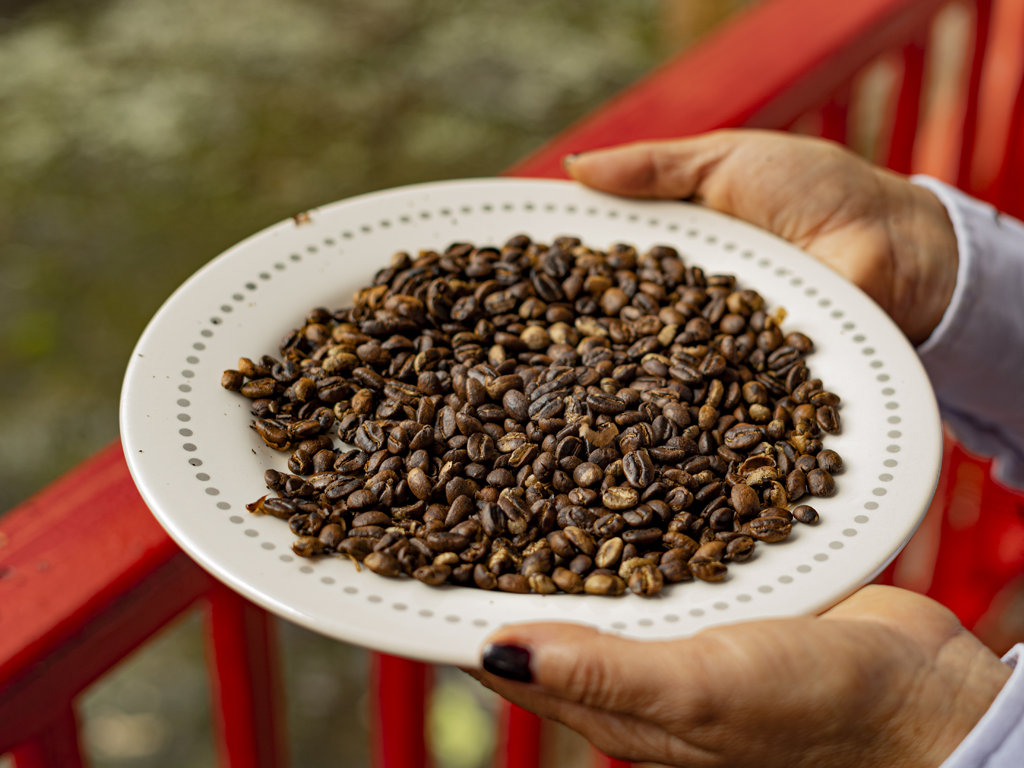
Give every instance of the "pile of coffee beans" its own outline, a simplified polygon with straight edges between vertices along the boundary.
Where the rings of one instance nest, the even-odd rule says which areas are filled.
[[[222,385],[251,399],[256,433],[274,450],[290,452],[288,472],[266,471],[267,494],[248,509],[288,520],[297,554],[346,556],[387,577],[409,575],[429,585],[447,583],[513,592],[655,595],[667,583],[723,580],[729,563],[749,560],[758,543],[787,539],[795,522],[814,524],[818,513],[799,499],[832,495],[842,458],[822,445],[823,436],[840,430],[839,398],[811,376],[804,359],[814,346],[804,333],[782,331],[783,313],[728,275],[708,275],[665,245],[641,254],[625,243],[601,252],[565,236],[546,246],[520,234],[498,248],[456,243],[443,252],[398,253],[346,310],[315,309],[280,345],[280,357],[244,358],[223,376]]]

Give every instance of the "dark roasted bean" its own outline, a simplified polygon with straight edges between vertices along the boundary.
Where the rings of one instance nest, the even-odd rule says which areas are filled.
[[[530,586],[528,580],[520,574],[506,573],[498,577],[497,582],[497,587],[500,591],[518,593],[530,593]]]
[[[817,512],[813,507],[806,505],[800,505],[792,510],[793,517],[800,522],[806,524],[813,524],[819,521],[819,516]]]
[[[811,507],[785,508],[805,495],[830,495],[843,460],[821,443],[828,433],[840,431],[839,397],[812,378],[804,359],[815,347],[801,332],[784,333],[760,296],[727,275],[705,275],[699,267],[683,267],[676,250],[658,245],[643,255],[623,244],[603,253],[583,247],[577,238],[558,238],[550,248],[517,236],[500,249],[456,243],[442,253],[400,254],[355,299],[354,307],[336,312],[317,308],[280,345],[281,358],[239,359],[237,369],[224,372],[221,385],[251,398],[255,429],[267,446],[289,453],[289,476],[270,469],[263,480],[279,497],[264,497],[246,508],[288,520],[304,557],[336,550],[388,575],[409,574],[429,584],[450,583],[511,591],[620,593],[626,588],[648,596],[667,582],[724,578],[724,563],[749,559],[755,540],[782,540],[795,520],[817,520]],[[358,449],[335,454],[335,435]]]
[[[689,571],[695,577],[703,581],[714,582],[723,580],[727,573],[727,566],[718,560],[704,557],[699,558],[696,556],[688,562]]]
[[[383,576],[394,577],[399,575],[402,571],[401,565],[395,556],[384,552],[380,552],[374,551],[364,557],[363,563],[372,571]]]
[[[734,562],[743,562],[750,559],[754,553],[755,545],[754,539],[749,536],[744,535],[740,535],[728,542],[725,552],[725,559]]]
[[[624,593],[626,587],[626,583],[620,576],[597,573],[593,573],[584,580],[583,589],[587,594],[607,596],[618,596]]]
[[[573,472],[573,479],[578,486],[585,488],[589,488],[600,482],[604,475],[603,469],[595,464],[587,462],[578,465]]]
[[[815,456],[819,468],[833,474],[841,471],[843,467],[842,459],[838,453],[832,450],[822,450]]]
[[[792,523],[782,517],[760,517],[744,524],[741,530],[759,541],[772,542],[782,541],[789,536],[792,528]]]
[[[807,475],[807,490],[810,495],[818,497],[822,497],[831,496],[836,491],[836,484],[831,474],[826,470],[819,468],[810,471]]]
[[[430,586],[435,586],[444,582],[450,575],[452,570],[450,566],[445,564],[434,564],[420,567],[413,572],[413,576],[418,580]]]
[[[794,469],[786,476],[785,489],[789,500],[794,501],[802,497],[807,491],[807,481],[806,474],[800,469]]]
[[[645,597],[653,596],[660,591],[665,581],[663,573],[655,565],[643,565],[631,571],[628,582],[628,586],[633,593]]]

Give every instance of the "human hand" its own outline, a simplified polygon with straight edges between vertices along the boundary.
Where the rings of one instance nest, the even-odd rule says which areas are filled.
[[[952,613],[928,598],[892,587],[868,586],[819,617],[757,621],[710,629],[688,639],[659,642],[632,641],[573,624],[508,625],[491,637],[483,658],[486,671],[470,672],[486,686],[523,707],[571,727],[607,753],[623,759],[697,768],[863,768],[937,767],[977,723],[1010,675],[1010,670],[961,625]]]
[[[951,299],[958,267],[956,237],[945,209],[932,192],[909,183],[904,177],[874,166],[833,142],[766,131],[730,130],[677,140],[639,143],[567,157],[566,169],[573,178],[598,190],[629,197],[675,199],[686,198],[753,223],[801,247],[866,291],[893,319],[915,345],[924,342],[938,324]]]

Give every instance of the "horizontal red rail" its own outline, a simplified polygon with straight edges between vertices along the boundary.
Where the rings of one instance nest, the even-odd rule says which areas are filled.
[[[198,571],[161,528],[140,497],[131,478],[119,444],[114,444],[95,455],[0,519],[0,671],[0,690],[41,660],[46,659],[109,609],[118,599],[163,568]]]
[[[903,45],[924,29],[945,0],[857,0],[853,2],[833,2],[829,0],[774,0],[756,5],[718,33],[652,73],[561,134],[511,169],[512,176],[563,177],[561,158],[567,154],[625,142],[691,135],[725,127],[781,128],[827,100],[869,61],[893,48]]]

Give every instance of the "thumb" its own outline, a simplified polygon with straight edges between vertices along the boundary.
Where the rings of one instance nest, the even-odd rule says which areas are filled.
[[[550,623],[505,627],[491,637],[483,652],[483,668],[488,675],[533,684],[534,690],[571,702],[611,712],[639,714],[663,692],[665,681],[682,671],[685,653],[681,642],[667,643],[629,640],[579,625]]]
[[[702,197],[702,187],[714,170],[732,151],[740,140],[740,136],[734,131],[720,131],[688,138],[630,144],[568,156],[565,162],[566,170],[571,177],[589,187],[616,195],[638,198],[671,199]]]

